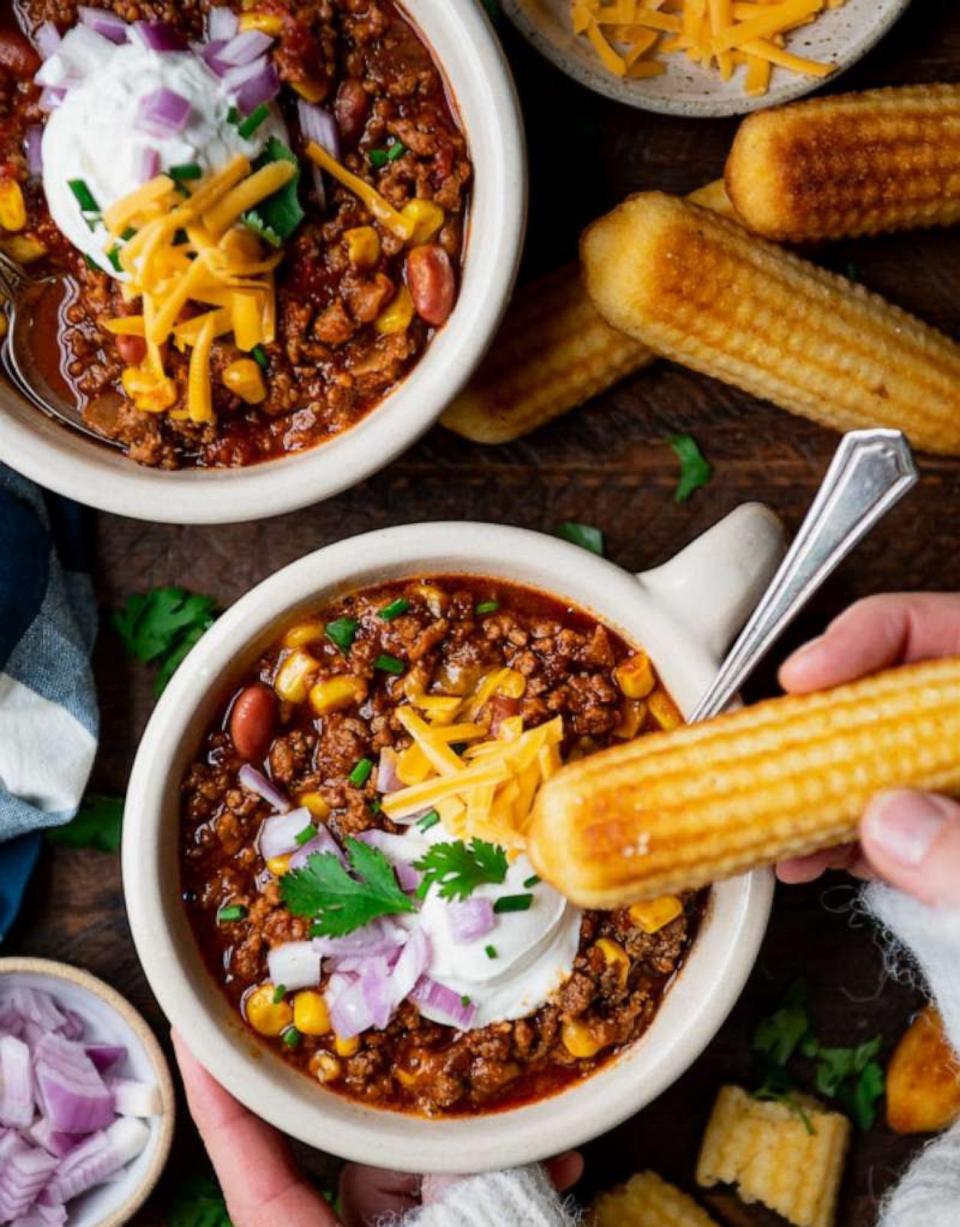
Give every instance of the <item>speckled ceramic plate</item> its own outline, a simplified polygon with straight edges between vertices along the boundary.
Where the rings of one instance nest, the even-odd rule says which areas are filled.
[[[666,56],[667,72],[655,78],[623,79],[608,73],[602,67],[588,41],[572,33],[570,0],[502,0],[504,10],[527,39],[560,69],[590,89],[640,109],[696,117],[724,116],[744,113],[793,100],[825,84],[823,79],[797,75],[775,67],[769,92],[761,97],[747,97],[743,91],[743,68],[739,69],[730,81],[723,81],[716,72],[701,69],[681,54]],[[831,81],[865,55],[883,37],[907,8],[911,0],[848,0],[842,7],[828,10],[809,25],[788,36],[787,45],[793,53],[837,65],[835,74],[825,80]]]

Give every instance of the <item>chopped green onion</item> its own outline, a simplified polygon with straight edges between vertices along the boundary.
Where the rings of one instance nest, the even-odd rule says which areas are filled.
[[[594,526],[575,522],[564,522],[557,525],[554,531],[555,536],[570,542],[598,555],[602,556],[604,552],[604,539],[602,531]]]
[[[278,1004],[283,1001],[287,991],[285,984],[280,984],[275,987],[272,999],[273,1004]]]
[[[536,874],[531,876],[523,882],[524,889],[529,889],[541,883],[541,879]]]
[[[680,461],[681,471],[680,478],[674,496],[675,502],[684,502],[698,489],[709,482],[713,474],[713,467],[703,455],[696,441],[688,434],[676,434],[666,440]]]
[[[372,166],[378,169],[382,168],[387,164],[388,158],[387,151],[380,149],[369,150],[367,156]]]
[[[397,598],[379,610],[378,615],[383,621],[390,621],[404,613],[410,609],[410,602],[404,598]]]
[[[396,141],[386,150],[386,161],[393,162],[397,160],[407,152],[407,148],[401,141]]]
[[[224,907],[220,909],[217,915],[217,923],[220,924],[233,922],[241,920],[245,918],[247,914],[247,907],[238,904]]]
[[[529,910],[533,901],[533,894],[520,894],[499,897],[494,903],[494,913],[500,913],[519,912]]]
[[[355,786],[362,787],[369,779],[373,769],[373,762],[369,758],[363,757],[357,763],[349,775],[349,782]]]
[[[85,263],[88,268],[96,272],[102,271],[99,264],[90,257],[88,253],[83,253],[83,258]]]
[[[369,807],[372,814],[379,815],[382,811],[382,804],[379,798],[374,798],[369,803]]]
[[[295,836],[295,840],[298,846],[302,847],[316,836],[316,829],[311,823],[304,828]]]
[[[118,273],[123,271],[120,260],[118,247],[115,245],[107,251],[107,257],[112,266]]]
[[[475,613],[478,615],[484,615],[494,613],[498,611],[500,607],[499,601],[493,600],[478,603],[475,607]]]
[[[257,363],[264,369],[268,369],[269,365],[269,359],[267,354],[262,345],[258,344],[251,351],[252,356]]]
[[[396,675],[402,674],[405,670],[406,666],[401,660],[389,654],[381,654],[376,658],[373,668]]]
[[[296,1027],[290,1027],[283,1033],[282,1040],[285,1046],[289,1048],[295,1048],[299,1046],[301,1035]]]
[[[355,619],[343,617],[326,624],[325,629],[325,636],[344,652],[349,651],[355,639],[359,625]]]
[[[416,825],[421,832],[425,832],[440,822],[440,815],[436,809],[432,809],[419,820]]]
[[[128,226],[120,236],[123,241],[127,242],[136,236],[137,230],[132,226]]]
[[[471,998],[466,995],[461,995],[460,1000],[461,1005],[465,1007],[470,1006],[471,1002]]]
[[[99,205],[86,183],[83,179],[68,180],[68,185],[79,204],[83,212],[100,213]]]
[[[490,959],[496,959],[498,956],[496,948],[492,945],[486,945],[485,950],[486,956]]]
[[[200,179],[202,176],[202,169],[198,163],[193,162],[178,165],[170,167],[166,173],[176,182]]]
[[[236,106],[231,106],[227,115],[228,122],[235,125],[239,124],[241,120],[241,114],[239,110]]]
[[[270,108],[264,103],[260,103],[238,126],[238,134],[245,139],[249,139],[270,115]]]

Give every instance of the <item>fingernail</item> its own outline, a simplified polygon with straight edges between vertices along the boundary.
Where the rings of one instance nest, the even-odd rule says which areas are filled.
[[[905,792],[892,792],[873,800],[865,819],[867,833],[871,842],[892,859],[907,867],[917,867],[924,861],[943,829],[947,819],[937,800],[922,793]]]

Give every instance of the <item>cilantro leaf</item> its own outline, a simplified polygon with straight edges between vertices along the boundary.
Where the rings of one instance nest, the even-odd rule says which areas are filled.
[[[554,530],[554,535],[581,547],[602,557],[605,548],[603,532],[594,526],[576,522],[561,522]]]
[[[305,215],[299,201],[298,190],[301,174],[299,162],[296,156],[284,142],[276,137],[270,137],[264,152],[253,162],[253,169],[258,170],[269,164],[283,160],[293,163],[297,168],[297,174],[278,191],[243,214],[242,221],[271,245],[278,248],[291,237]]]
[[[855,1082],[844,1084],[839,1090],[837,1100],[862,1131],[867,1131],[874,1125],[877,1115],[877,1100],[883,1095],[885,1088],[884,1070],[876,1060],[869,1060],[864,1066]]]
[[[158,668],[154,689],[159,696],[184,657],[216,619],[215,603],[212,597],[191,593],[180,587],[158,587],[145,594],[134,594],[128,597],[123,607],[112,614],[111,621],[130,656],[146,664],[156,664]]]
[[[314,919],[312,936],[343,936],[381,916],[416,910],[413,902],[399,887],[392,865],[378,849],[348,837],[345,843],[352,876],[333,853],[313,853],[303,868],[287,873],[280,882],[281,896],[292,913]]]
[[[49,829],[46,834],[47,843],[75,848],[88,848],[107,853],[116,853],[120,847],[124,798],[91,793],[84,797],[74,818],[64,826]]]
[[[674,497],[676,502],[684,502],[699,488],[706,485],[713,475],[713,468],[703,455],[696,441],[688,434],[677,434],[670,437],[667,441],[680,461],[681,473]]]
[[[780,1008],[758,1024],[752,1042],[753,1051],[764,1055],[777,1067],[785,1066],[799,1046],[809,1043],[813,1036],[812,1026],[807,1004],[807,992],[805,984],[800,980],[789,987]]]
[[[440,898],[446,899],[465,899],[480,885],[485,883],[500,884],[505,880],[508,867],[506,851],[501,847],[474,837],[468,846],[461,840],[437,843],[431,846],[421,859],[414,863],[414,868],[422,872],[423,877],[417,892],[419,898],[424,898],[432,885],[437,885]]]
[[[212,1176],[194,1175],[183,1182],[168,1209],[166,1220],[168,1227],[232,1227],[224,1198],[216,1181]]]

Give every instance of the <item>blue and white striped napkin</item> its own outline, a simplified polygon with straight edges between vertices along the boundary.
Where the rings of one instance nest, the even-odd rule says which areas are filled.
[[[65,823],[75,815],[85,788],[97,747],[98,715],[90,658],[97,625],[96,607],[86,563],[85,512],[0,465],[0,942],[16,913],[37,854],[40,829]]]

